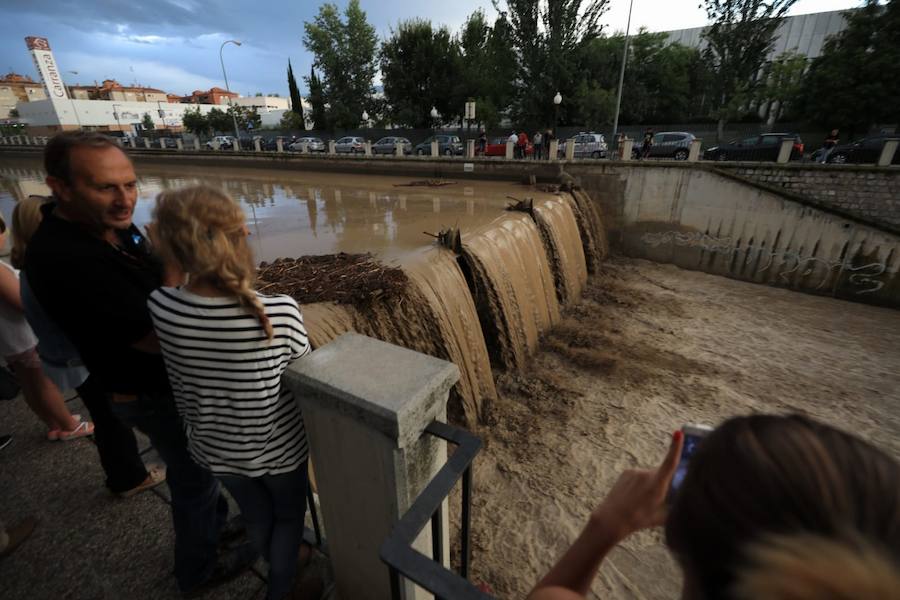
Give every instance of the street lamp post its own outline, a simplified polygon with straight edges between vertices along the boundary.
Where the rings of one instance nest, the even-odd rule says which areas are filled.
[[[114,112],[113,113],[118,125],[119,131],[122,131],[118,108],[121,105],[115,104],[113,104],[113,108]]]
[[[557,129],[558,125],[558,119],[559,107],[562,101],[562,96],[558,90],[553,99],[553,103],[555,108],[554,127],[554,137],[558,137],[558,133]]]
[[[630,21],[632,12],[633,0],[630,0],[629,5],[629,10],[624,41],[624,46],[621,66],[620,71],[619,81],[613,131],[613,139],[616,139],[619,116],[622,94],[623,90],[624,76],[627,57],[629,39]]]
[[[435,106],[433,106],[430,112],[430,115],[432,120],[432,124],[433,132],[436,132],[437,125],[437,121],[440,115]]]
[[[220,62],[222,67],[223,75],[226,87],[226,91],[230,92],[228,81],[223,58],[223,52],[225,45],[232,43],[237,46],[241,46],[241,42],[236,40],[227,40],[220,46]],[[231,98],[229,96],[229,105],[231,109],[235,132],[235,136],[240,144],[240,140],[239,131],[234,106],[231,102]]]
[[[82,128],[82,127],[76,106],[74,102],[73,92],[72,94],[71,86],[69,86],[69,92],[70,100],[79,130]],[[76,75],[79,75],[78,71],[70,71],[72,70],[66,72]]]
[[[361,115],[363,123],[363,127],[364,129],[368,127],[369,115],[365,109]]]

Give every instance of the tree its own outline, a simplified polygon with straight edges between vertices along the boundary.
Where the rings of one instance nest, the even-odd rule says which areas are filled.
[[[465,101],[474,98],[476,103],[476,116],[479,122],[490,127],[496,126],[500,121],[501,111],[506,112],[514,97],[517,71],[517,60],[511,37],[509,23],[505,16],[500,14],[491,27],[488,23],[482,10],[477,10],[469,16],[459,35],[458,41],[461,57],[459,82],[454,93],[454,101],[457,107],[463,106]]]
[[[783,17],[797,0],[704,0],[706,12],[712,24],[701,34],[708,44],[708,55],[715,72],[714,86],[716,114],[718,118],[718,140],[723,139],[725,122],[748,104],[758,83],[756,79],[775,42],[775,33]]]
[[[199,107],[191,109],[191,108],[186,109],[183,116],[183,125],[186,130],[196,135],[200,135],[208,133],[210,126],[208,119],[201,112]]]
[[[850,137],[868,132],[871,127],[879,123],[900,123],[900,78],[897,74],[900,63],[900,1],[892,0],[885,6],[879,6],[874,0],[869,0],[865,6],[851,13],[845,13],[848,23],[847,28],[826,42],[823,53],[812,62],[802,85],[802,91],[798,99],[798,111],[810,122],[827,129],[838,127],[847,130]]]
[[[141,122],[142,127],[146,131],[154,131],[155,127],[153,120],[149,113],[144,113]]]
[[[435,30],[429,21],[415,19],[400,23],[381,47],[380,62],[384,91],[388,104],[388,116],[393,123],[410,127],[425,128],[431,126],[430,110],[435,107],[445,120],[452,115],[460,115],[464,106],[457,106],[454,97],[454,85],[459,79],[459,49],[450,32],[445,26]]]
[[[305,121],[303,112],[302,99],[293,73],[291,64],[289,59],[287,75],[288,75],[288,84],[291,103],[291,110],[299,116],[299,121],[300,125],[298,129],[302,130],[305,129]]]
[[[768,104],[768,124],[772,126],[785,112],[785,107],[799,95],[808,59],[797,51],[787,51],[780,54],[771,62],[765,66],[758,98],[760,104]]]
[[[284,112],[279,124],[280,129],[285,131],[296,130],[305,130],[305,124],[301,115],[291,110],[289,110]]]
[[[342,21],[336,5],[328,3],[322,5],[312,22],[305,22],[304,46],[315,56],[313,66],[321,71],[323,96],[328,107],[328,119],[333,125],[343,128],[358,127],[363,112],[368,105],[373,89],[372,85],[377,69],[376,54],[377,38],[374,27],[367,23],[366,14],[360,7],[359,0],[350,0],[344,13],[345,21]]]
[[[518,121],[542,125],[552,123],[554,116],[553,97],[558,90],[568,98],[578,84],[576,73],[579,47],[600,35],[601,29],[599,20],[607,8],[608,0],[505,0],[506,12],[501,9],[499,0],[493,0],[496,9],[507,14],[512,45],[518,56],[518,73],[515,81],[516,91],[512,108],[513,115]],[[564,120],[569,105],[564,100],[563,111]]]
[[[307,80],[310,92],[309,95],[309,101],[311,106],[313,126],[316,129],[323,130],[330,129],[324,94],[321,82],[315,72],[314,68],[311,68],[311,72]]]
[[[227,115],[233,128],[234,120],[236,120],[239,128],[246,130],[259,129],[261,126],[261,118],[255,107],[246,107],[234,104],[228,108]]]
[[[207,113],[206,117],[209,128],[215,132],[223,132],[233,129],[233,122],[229,113],[218,108],[213,108]]]

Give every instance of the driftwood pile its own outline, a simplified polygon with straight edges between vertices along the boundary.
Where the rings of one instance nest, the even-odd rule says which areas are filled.
[[[256,289],[265,294],[287,294],[302,304],[318,302],[331,302],[354,305],[363,305],[380,298],[400,296],[409,281],[402,269],[381,264],[370,254],[352,254],[340,253],[330,255],[306,256],[294,259],[280,258],[271,263],[261,263],[258,270]]]

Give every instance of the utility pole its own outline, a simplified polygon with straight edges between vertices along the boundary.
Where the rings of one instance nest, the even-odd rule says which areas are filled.
[[[615,113],[613,131],[613,139],[616,138],[618,131],[618,125],[621,101],[623,90],[624,76],[628,50],[630,26],[631,14],[632,14],[633,0],[630,0],[628,16],[624,41],[624,46],[621,65]]]
[[[241,46],[241,42],[236,40],[227,40],[220,46],[220,62],[222,67],[223,75],[226,87],[226,91],[230,92],[230,90],[225,69],[223,57],[223,51],[226,44],[231,43],[235,44],[237,46]],[[229,98],[229,104],[232,115],[235,132],[235,137],[239,145],[240,143],[239,130],[236,115],[236,111],[230,97]]]

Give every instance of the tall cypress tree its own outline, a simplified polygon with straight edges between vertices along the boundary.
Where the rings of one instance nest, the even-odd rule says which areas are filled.
[[[312,110],[312,119],[314,122],[314,127],[319,130],[329,129],[328,115],[326,111],[323,87],[322,83],[316,74],[313,66],[307,79],[309,91],[309,99]]]
[[[288,84],[292,107],[293,112],[297,113],[300,117],[301,129],[305,129],[305,124],[304,113],[302,105],[302,101],[296,81],[293,74],[291,63],[289,58],[287,74],[288,74]]]

